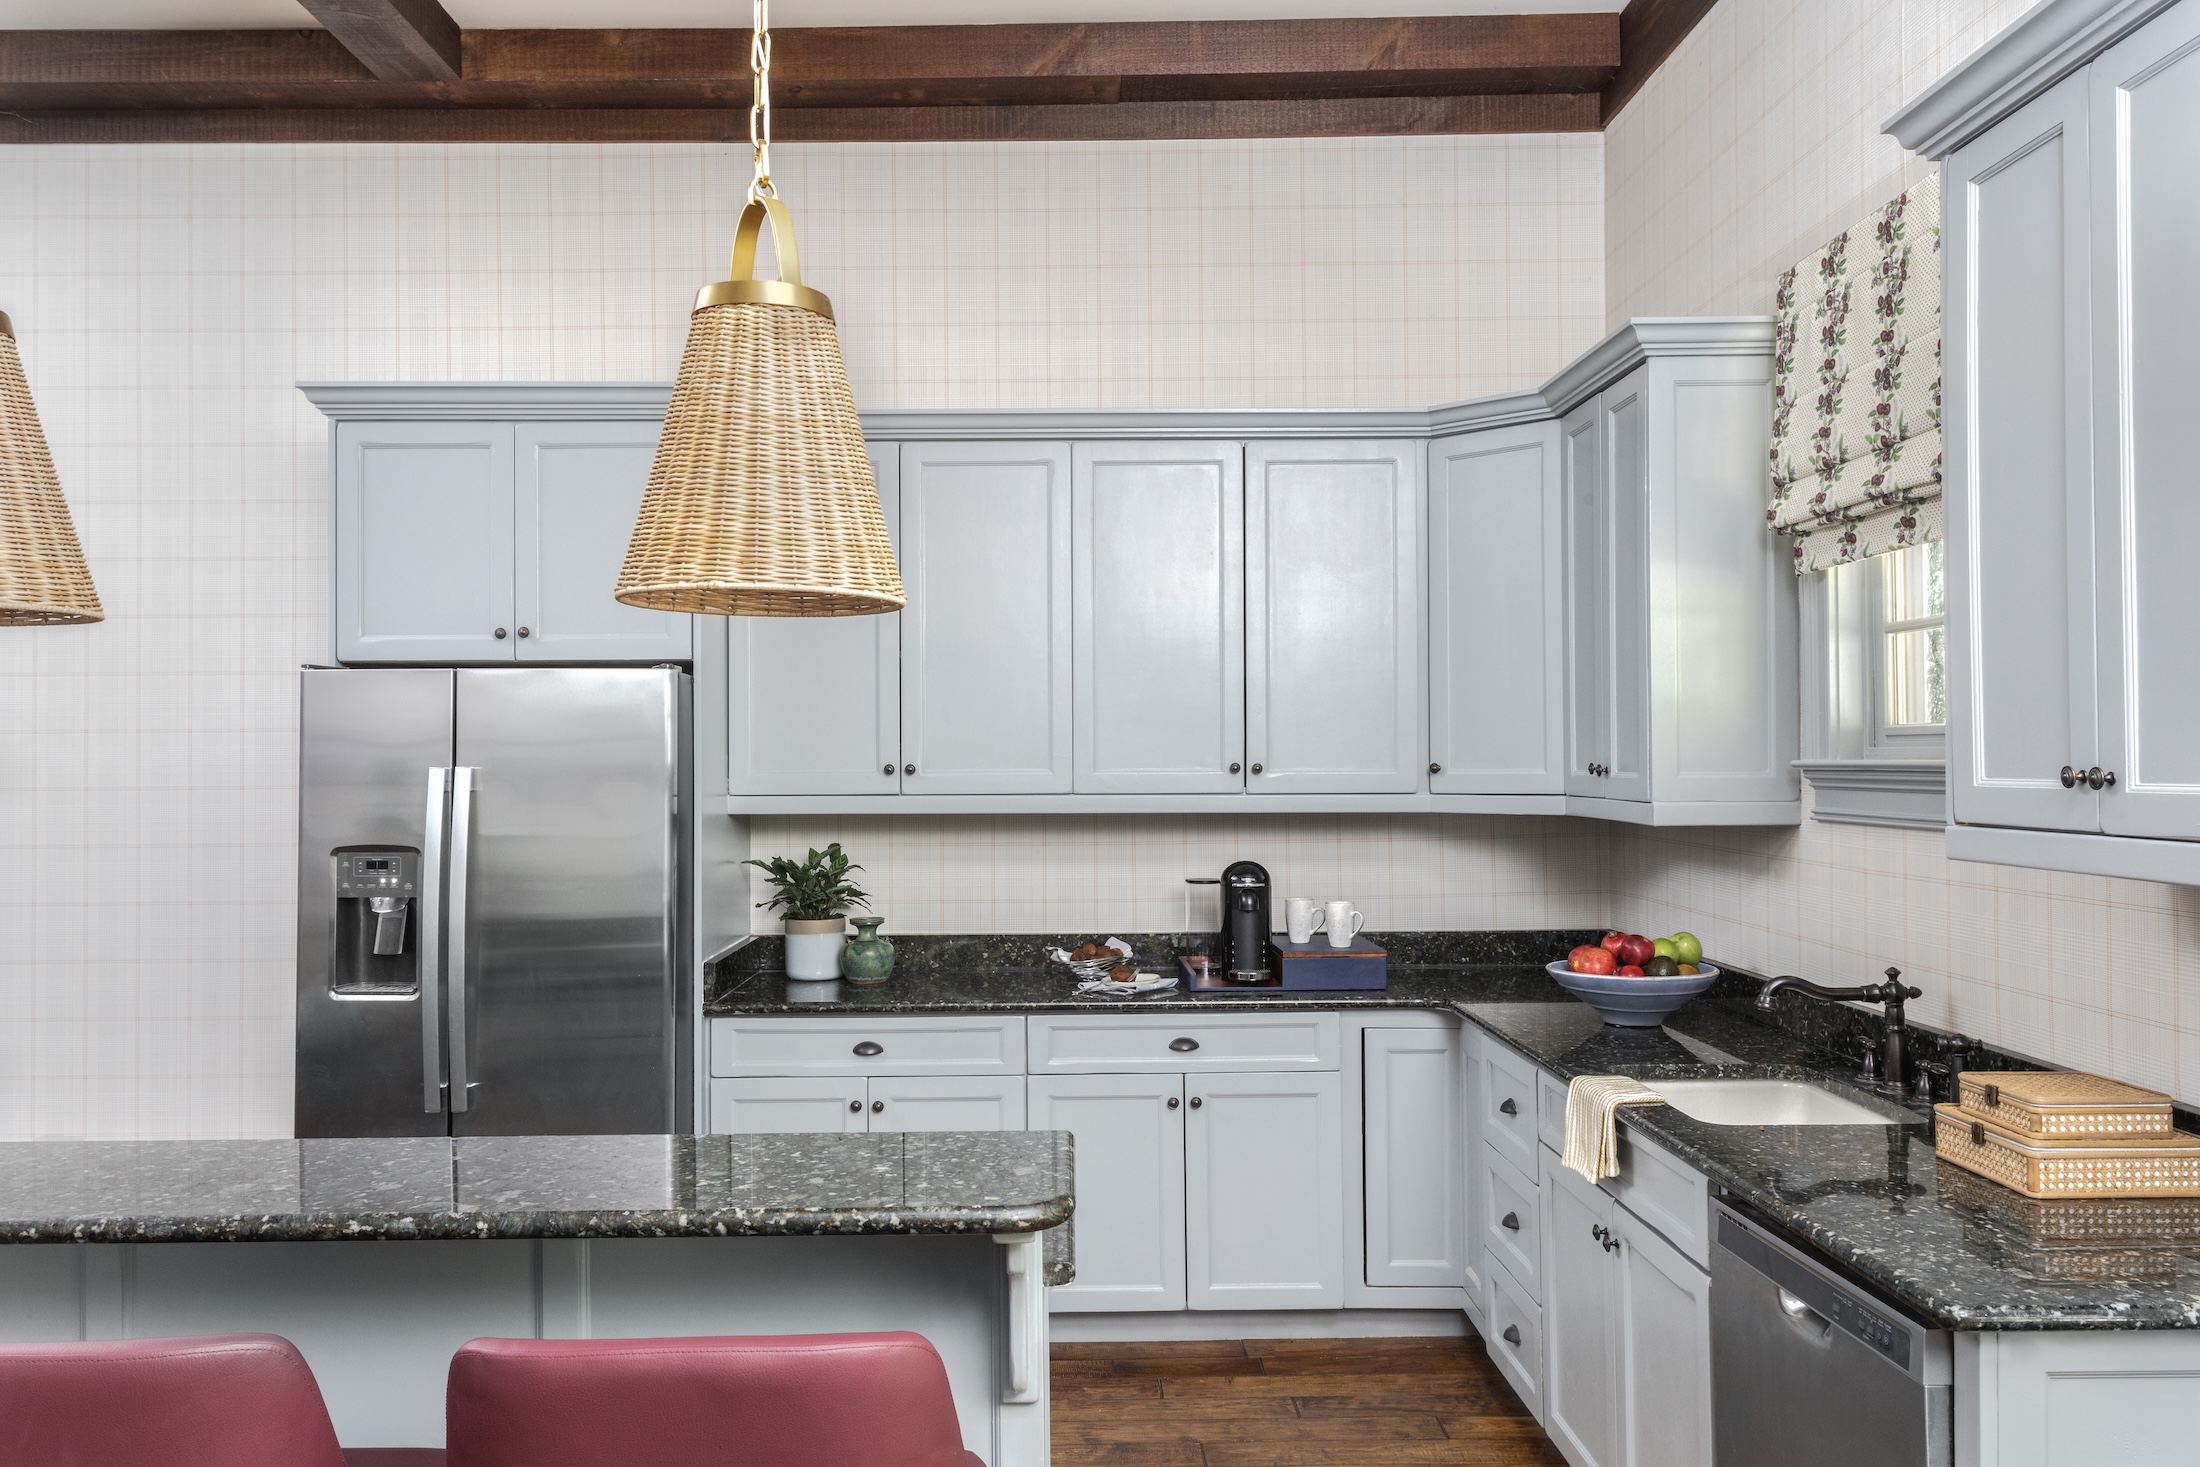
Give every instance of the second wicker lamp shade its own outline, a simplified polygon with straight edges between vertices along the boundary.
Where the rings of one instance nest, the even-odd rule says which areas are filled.
[[[103,611],[91,581],[19,358],[9,318],[0,313],[0,626],[81,624],[102,621]]]

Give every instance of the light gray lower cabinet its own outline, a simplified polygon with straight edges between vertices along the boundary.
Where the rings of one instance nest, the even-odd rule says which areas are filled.
[[[1489,1334],[1489,1291],[1486,1259],[1479,1232],[1483,1208],[1483,1183],[1476,1165],[1484,1150],[1480,1122],[1480,1104],[1485,1091],[1483,1034],[1478,1025],[1466,1024],[1460,1028],[1460,1084],[1456,1100],[1459,1116],[1459,1163],[1466,1230],[1463,1274],[1468,1318],[1482,1334]]]
[[[1563,1167],[1547,1148],[1541,1148],[1545,1281],[1542,1300],[1547,1368],[1545,1382],[1545,1428],[1574,1467],[1623,1467],[1621,1407],[1624,1387],[1623,1363],[1617,1341],[1620,1326],[1615,1263],[1606,1245],[1616,1207],[1611,1198]]]
[[[867,1130],[867,1087],[863,1076],[825,1076],[714,1078],[709,1086],[710,1131],[715,1134],[784,1134],[828,1132],[861,1132]]]
[[[1344,1299],[1341,1151],[1342,1099],[1338,1073],[1195,1073],[1185,1077],[1185,1174],[1187,1250],[1186,1302],[1193,1309],[1319,1309],[1343,1307]]]
[[[1229,793],[1245,788],[1244,511],[1242,445],[1232,442],[1076,444],[1073,457],[1073,785],[1079,793]]]
[[[1429,788],[1436,794],[1511,795],[1561,794],[1565,791],[1563,514],[1559,424],[1548,421],[1475,431],[1433,441],[1429,449]]]
[[[1565,483],[1570,680],[1568,812],[1644,824],[1791,824],[1799,819],[1796,586],[1787,547],[1764,528],[1771,375],[1770,323],[1636,321],[1564,375],[1561,460]]]
[[[1069,1131],[1075,1139],[1078,1184],[1075,1281],[1049,1290],[1050,1308],[1062,1312],[1182,1310],[1186,1305],[1185,1148],[1184,1076],[1177,1074],[1033,1075],[1028,1081],[1028,1124],[1031,1129]]]
[[[1420,790],[1424,758],[1420,452],[1401,442],[1249,443],[1246,452],[1246,651],[1247,789],[1252,793],[1411,793]]]
[[[866,1084],[868,1127],[872,1132],[1011,1131],[1026,1129],[1027,1101],[1025,1080],[1014,1075],[874,1077]]]
[[[1713,1467],[1713,1434],[1709,1276],[1624,1206],[1613,1207],[1611,1229],[1620,1246],[1616,1253],[1617,1342],[1623,1383],[1622,1436],[1627,1467]]]
[[[1070,446],[1066,443],[903,444],[901,455],[901,564],[910,606],[901,614],[901,791],[911,794],[1064,794],[1071,789],[1072,636]]]
[[[1364,1211],[1366,1238],[1364,1281],[1371,1286],[1461,1287],[1467,1276],[1466,1186],[1461,1165],[1466,1109],[1461,1100],[1461,1033],[1453,1027],[1368,1028],[1363,1031]]]
[[[897,793],[901,786],[901,614],[875,616],[728,618],[728,789],[737,795],[873,795]],[[899,548],[899,452],[895,444],[871,448],[872,465],[888,530]]]
[[[514,426],[514,645],[519,662],[685,661],[693,657],[693,616],[628,606],[615,600],[614,593],[655,455],[660,425],[646,421],[523,422]]]
[[[340,422],[333,427],[333,587],[336,657],[343,662],[492,662],[513,660],[513,428],[509,422],[369,422]]]

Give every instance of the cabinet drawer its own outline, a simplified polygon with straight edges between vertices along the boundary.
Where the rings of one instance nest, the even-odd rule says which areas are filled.
[[[1481,1160],[1483,1171],[1481,1232],[1486,1257],[1502,1265],[1533,1300],[1542,1298],[1539,1187],[1494,1149],[1485,1147]]]
[[[1546,1071],[1538,1070],[1538,1116],[1540,1140],[1562,1156],[1565,1149],[1566,1111],[1569,1084]]]
[[[1188,1014],[1182,1017],[1155,1014],[1032,1016],[1029,1021],[1028,1058],[1030,1073],[1101,1073],[1337,1070],[1340,1066],[1340,1025],[1336,1013]]]
[[[1544,1422],[1542,1310],[1500,1263],[1489,1268],[1490,1296],[1489,1319],[1491,1330],[1485,1341],[1490,1355],[1536,1421]]]
[[[1629,1130],[1623,1121],[1619,1130],[1619,1173],[1598,1184],[1700,1267],[1709,1269],[1710,1212],[1707,1180],[1654,1143]]]
[[[1501,1043],[1491,1042],[1485,1045],[1484,1090],[1482,1121],[1484,1137],[1522,1171],[1532,1176],[1536,1173],[1538,1089],[1536,1066]]]
[[[776,1076],[863,1075],[879,1076],[1015,1074],[1022,1072],[1024,1020],[1021,1016],[860,1018],[822,1015],[816,1018],[713,1019],[710,1069],[714,1076]]]

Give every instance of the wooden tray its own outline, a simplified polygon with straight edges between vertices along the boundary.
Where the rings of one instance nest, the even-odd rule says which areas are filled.
[[[2166,1135],[2044,1139],[2011,1133],[1961,1106],[1936,1104],[1935,1148],[1938,1158],[2035,1198],[2200,1197],[2200,1137],[2173,1131]]]
[[[1963,1110],[1991,1122],[2005,1133],[2045,1140],[2175,1134],[2170,1096],[2083,1072],[2035,1071],[1964,1071],[1961,1076],[1959,1098]]]

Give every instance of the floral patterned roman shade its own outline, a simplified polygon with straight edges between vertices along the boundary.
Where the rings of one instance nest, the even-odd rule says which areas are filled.
[[[1940,199],[1937,174],[1920,183],[1783,275],[1777,291],[1769,523],[1776,532],[1794,537],[1795,568],[1802,574],[1941,538]]]

